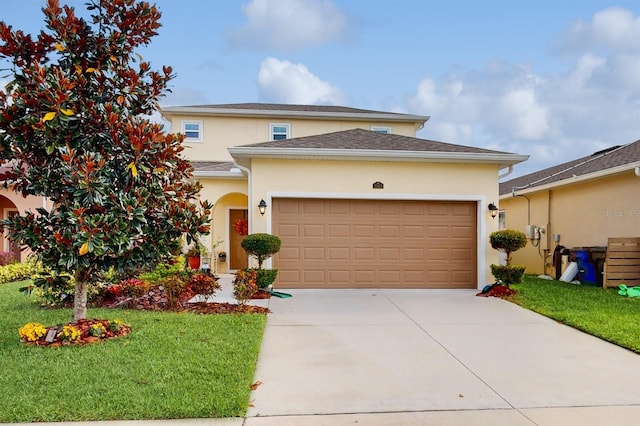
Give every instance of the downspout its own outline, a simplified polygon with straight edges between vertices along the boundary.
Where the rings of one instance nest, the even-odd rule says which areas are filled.
[[[501,179],[512,174],[513,170],[513,165],[510,165],[508,168],[507,172],[506,172],[503,174],[499,174],[498,179]]]

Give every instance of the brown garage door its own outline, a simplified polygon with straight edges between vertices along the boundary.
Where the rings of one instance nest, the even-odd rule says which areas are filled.
[[[274,259],[274,267],[279,269],[277,287],[285,288],[476,288],[476,202],[368,200],[299,199],[273,199],[273,233],[282,239],[282,249]]]

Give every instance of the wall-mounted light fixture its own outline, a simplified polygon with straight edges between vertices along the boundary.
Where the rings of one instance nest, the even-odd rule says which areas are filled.
[[[258,208],[261,215],[264,215],[266,211],[267,205],[263,198],[258,205]]]
[[[498,208],[494,203],[490,203],[488,206],[488,211],[489,209],[492,218],[494,218],[496,217],[498,212]]]

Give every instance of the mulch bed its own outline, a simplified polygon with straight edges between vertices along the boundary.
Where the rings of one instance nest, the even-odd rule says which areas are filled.
[[[476,294],[476,296],[485,297],[492,297],[507,298],[516,294],[517,294],[517,291],[503,285],[492,285],[488,291]]]
[[[189,293],[183,293],[178,303],[173,306],[169,305],[165,292],[162,286],[154,286],[149,290],[147,294],[137,298],[131,297],[123,297],[109,301],[104,301],[95,305],[106,308],[123,308],[141,310],[164,311],[187,312],[206,314],[260,313],[258,314],[265,314],[270,312],[268,308],[255,306],[229,303],[203,302],[190,303],[187,301],[191,299],[196,295]],[[260,290],[254,295],[253,299],[265,299],[271,296],[268,292]]]
[[[211,303],[203,302],[189,303],[188,301],[196,295],[187,293],[182,294],[179,301],[173,306],[169,305],[164,289],[160,286],[153,286],[146,295],[137,298],[125,296],[108,300],[104,300],[90,304],[94,307],[111,308],[121,308],[141,310],[187,312],[201,314],[234,314],[241,313],[266,314],[270,312],[268,308],[244,304],[222,303]],[[71,325],[80,331],[81,335],[79,339],[72,342],[61,340],[57,338],[53,341],[47,341],[43,338],[35,342],[23,342],[26,344],[40,346],[56,347],[66,345],[80,345],[93,343],[103,340],[127,335],[132,328],[121,323],[118,331],[109,330],[109,320],[93,319],[85,319],[75,323],[63,324]],[[91,336],[90,331],[91,326],[100,323],[107,329],[101,337]],[[254,295],[253,299],[266,299],[272,297],[269,292],[261,290]],[[63,325],[50,327],[46,330],[61,330]]]
[[[43,338],[34,342],[23,341],[26,345],[43,346],[55,347],[71,345],[81,345],[93,343],[108,339],[124,336],[130,333],[131,329],[128,325],[120,323],[117,330],[110,329],[109,324],[113,321],[100,319],[83,319],[75,323],[63,324],[72,326],[80,332],[80,336],[77,340],[71,341],[64,340],[57,336],[54,340],[48,340]],[[101,337],[91,335],[90,330],[91,326],[99,324],[104,328],[104,332]],[[63,325],[48,327],[46,331],[57,334],[62,330]]]

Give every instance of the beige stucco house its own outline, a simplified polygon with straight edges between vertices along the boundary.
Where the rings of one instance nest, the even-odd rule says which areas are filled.
[[[249,233],[264,232],[276,234],[282,239],[282,251],[272,259],[272,267],[279,269],[278,286],[282,288],[313,287],[481,288],[492,280],[489,265],[498,261],[498,253],[488,245],[488,234],[498,228],[498,220],[491,217],[487,205],[498,200],[498,171],[525,160],[527,156],[419,139],[414,136],[430,117],[340,107],[267,104],[228,104],[162,108],[162,116],[172,124],[172,131],[186,134],[186,155],[193,163],[196,177],[204,186],[202,196],[214,204],[211,236],[203,242],[210,251],[228,253],[226,264],[215,264],[219,270],[233,270],[247,266],[247,256],[239,245],[242,237],[235,232],[234,223],[244,218],[248,219]],[[266,205],[262,215],[258,204]]]
[[[538,274],[545,273],[552,276],[556,273],[552,257],[557,244],[570,249],[577,247],[607,247],[608,238],[625,237],[640,237],[640,140],[626,145],[609,148],[575,160],[500,183],[500,210],[505,227],[524,231],[531,228],[532,236],[541,238],[531,240],[527,247],[513,254],[513,262],[527,266],[527,272]]]

